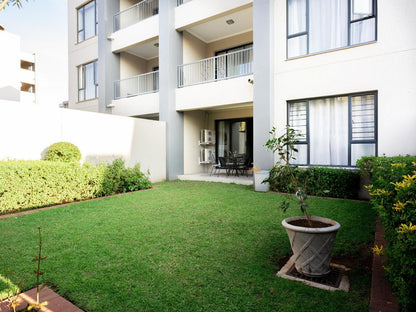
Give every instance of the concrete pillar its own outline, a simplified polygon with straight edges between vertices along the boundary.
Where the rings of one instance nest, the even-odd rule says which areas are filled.
[[[183,54],[182,37],[182,33],[176,31],[174,21],[175,14],[176,0],[159,0],[159,97],[159,119],[166,122],[166,166],[167,170],[166,175],[167,180],[174,180],[180,175],[184,173],[184,126],[183,113],[176,111],[177,66],[182,64]]]
[[[111,40],[109,37],[113,31],[113,15],[119,11],[119,0],[97,0],[98,36],[98,84],[99,88],[98,95],[98,104],[99,112],[104,113],[111,113],[111,109],[106,107],[111,103],[114,98],[114,81],[120,79],[120,65],[119,54],[112,53],[111,48]]]
[[[265,170],[269,169],[274,165],[273,154],[265,149],[264,145],[269,137],[269,132],[273,126],[274,114],[274,43],[273,35],[274,13],[274,0],[255,0],[253,3],[253,42],[254,56],[253,60],[254,80],[253,109],[253,144],[254,162],[257,167]]]

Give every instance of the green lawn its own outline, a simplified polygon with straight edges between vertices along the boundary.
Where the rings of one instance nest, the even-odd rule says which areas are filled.
[[[328,292],[276,277],[280,259],[290,254],[290,246],[281,222],[283,218],[300,214],[294,207],[284,214],[277,208],[284,196],[273,193],[255,193],[251,187],[231,184],[174,181],[156,184],[157,189],[75,204],[15,218],[0,220],[0,291],[5,291],[8,284],[5,278],[6,268],[15,273],[11,281],[16,284],[21,276],[26,276],[25,289],[33,288],[35,281],[33,258],[37,255],[38,226],[42,226],[43,252],[48,258],[42,262],[45,280],[49,280],[59,293],[86,311],[265,311],[349,311],[367,311],[371,274],[362,261],[370,256],[369,247],[373,239],[375,215],[368,203],[335,199],[311,198],[312,214],[335,219],[341,224],[334,250],[335,257],[348,257],[353,268],[349,275],[351,284],[351,292]]]

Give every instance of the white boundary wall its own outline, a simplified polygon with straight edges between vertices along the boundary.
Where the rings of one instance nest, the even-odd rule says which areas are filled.
[[[0,160],[14,159],[21,160],[34,160],[43,158],[46,150],[49,145],[56,142],[64,141],[73,143],[80,149],[83,161],[95,163],[121,158],[125,160],[128,167],[140,163],[142,171],[149,170],[152,182],[162,181],[166,179],[166,151],[165,126],[164,122],[95,113],[68,109],[46,108],[28,105],[16,107],[0,105]]]

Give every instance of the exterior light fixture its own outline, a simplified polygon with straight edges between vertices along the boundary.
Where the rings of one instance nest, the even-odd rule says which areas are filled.
[[[159,43],[155,43],[154,45],[155,47],[159,47]]]
[[[230,25],[234,24],[234,20],[232,19],[230,19],[225,22],[229,25]]]

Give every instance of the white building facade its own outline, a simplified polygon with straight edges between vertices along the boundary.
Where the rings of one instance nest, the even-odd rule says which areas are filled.
[[[0,102],[5,103],[14,104],[18,103],[27,104],[36,104],[36,85],[35,62],[35,55],[27,53],[21,52],[20,47],[20,37],[0,29]]]
[[[269,169],[274,163],[273,156],[263,148],[273,125],[282,133],[287,123],[301,132],[297,162],[303,165],[317,165],[339,167],[354,167],[357,159],[369,155],[416,155],[416,106],[414,100],[416,96],[416,2],[412,0],[395,1],[381,0],[159,0],[137,1],[133,0],[69,0],[69,108],[166,121],[167,179],[175,179],[178,175],[204,172],[210,162],[231,153],[242,155],[262,169]],[[201,130],[210,136],[209,140],[201,140]]]

